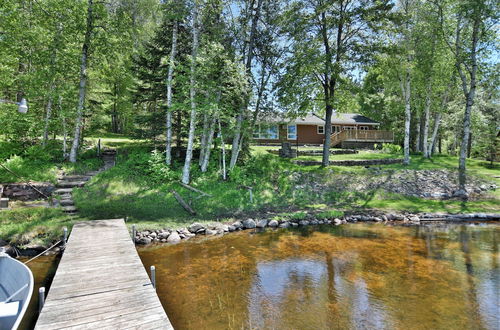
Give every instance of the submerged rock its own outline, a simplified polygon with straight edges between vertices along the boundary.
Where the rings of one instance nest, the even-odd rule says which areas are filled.
[[[152,241],[151,239],[146,237],[143,237],[137,240],[136,241],[137,244],[146,245],[151,243]]]

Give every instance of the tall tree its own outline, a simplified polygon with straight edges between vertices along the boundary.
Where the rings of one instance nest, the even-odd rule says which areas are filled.
[[[385,24],[389,18],[392,6],[391,1],[384,0],[380,1],[364,0],[359,1],[349,0],[328,1],[324,0],[292,1],[287,13],[288,18],[286,29],[291,40],[291,54],[286,60],[285,74],[281,84],[282,101],[288,106],[305,109],[310,109],[313,103],[318,103],[318,97],[324,110],[326,123],[331,123],[332,116],[335,108],[338,104],[336,98],[339,87],[352,70],[360,70],[362,65],[375,51],[376,31]],[[323,166],[329,165],[331,137],[332,130],[331,125],[325,125],[325,138],[322,162]]]
[[[194,0],[192,12],[192,48],[191,61],[190,84],[190,98],[191,108],[188,141],[185,160],[181,180],[183,183],[188,184],[190,180],[190,170],[193,151],[196,123],[197,108],[196,103],[196,63],[198,51],[199,34],[198,19],[198,0]]]

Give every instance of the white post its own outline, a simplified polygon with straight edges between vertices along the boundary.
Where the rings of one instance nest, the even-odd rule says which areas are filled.
[[[150,269],[151,276],[151,280],[153,288],[157,289],[156,288],[156,281],[155,270],[155,266],[151,266]]]
[[[39,301],[38,310],[40,314],[44,305],[45,297],[45,289],[44,287],[40,287],[39,290]]]

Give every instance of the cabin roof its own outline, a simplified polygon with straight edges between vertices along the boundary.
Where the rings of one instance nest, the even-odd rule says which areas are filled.
[[[283,115],[275,114],[277,115],[266,115],[260,118],[260,122],[275,123],[289,123],[307,125],[324,125],[325,122],[323,117],[313,113],[310,113],[303,116],[292,119],[285,118]],[[363,124],[376,125],[380,124],[380,123],[360,114],[350,113],[335,113],[332,115],[331,124],[342,124],[346,125],[351,124]]]

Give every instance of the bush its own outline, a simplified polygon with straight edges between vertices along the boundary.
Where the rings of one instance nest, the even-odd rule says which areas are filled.
[[[334,210],[330,210],[328,211],[324,211],[317,214],[317,217],[323,219],[330,219],[341,218],[344,214],[344,212],[342,211]]]
[[[383,143],[385,144],[382,144],[382,149],[381,147],[382,152],[392,154],[401,154],[402,152],[402,147],[399,145],[387,143]]]

